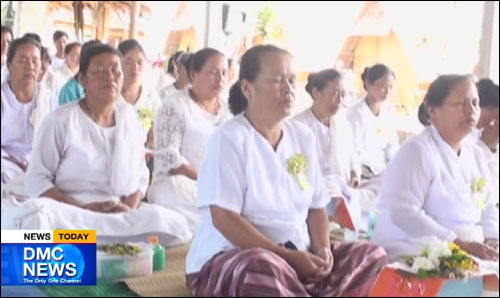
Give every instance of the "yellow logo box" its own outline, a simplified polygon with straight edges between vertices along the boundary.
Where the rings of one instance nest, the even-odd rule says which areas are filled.
[[[53,230],[53,242],[56,243],[96,243],[96,230]]]

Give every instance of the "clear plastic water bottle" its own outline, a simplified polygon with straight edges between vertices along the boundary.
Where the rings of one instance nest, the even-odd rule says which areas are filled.
[[[160,244],[159,245],[159,240],[158,236],[154,235],[149,237],[148,241],[151,245],[153,248],[153,271],[157,271],[165,269],[166,264],[165,255],[165,247]]]

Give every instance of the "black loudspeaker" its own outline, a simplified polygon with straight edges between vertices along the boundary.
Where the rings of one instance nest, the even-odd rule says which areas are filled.
[[[246,22],[246,13],[237,10],[233,7],[225,3],[222,8],[222,28],[225,34],[228,35],[235,32],[240,27]]]

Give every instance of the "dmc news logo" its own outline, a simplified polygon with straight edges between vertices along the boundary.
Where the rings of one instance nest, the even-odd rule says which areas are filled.
[[[1,285],[44,285],[48,286],[75,285],[96,285],[96,233],[92,230],[15,230],[1,230]]]

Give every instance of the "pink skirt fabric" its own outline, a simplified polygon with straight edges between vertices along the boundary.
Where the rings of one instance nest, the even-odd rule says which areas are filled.
[[[301,282],[296,272],[284,259],[269,251],[260,248],[241,250],[243,249],[235,249],[217,254],[205,264],[199,273],[187,275],[187,285],[193,295],[209,297],[217,296],[222,297],[262,297],[266,296],[285,297],[299,296],[303,297],[314,296],[324,297],[343,296],[360,297],[368,295],[376,280],[381,270],[388,262],[388,256],[382,248],[368,242],[362,242],[342,243],[331,239],[331,247],[334,257],[334,266],[331,274],[321,281],[313,283],[305,283]]]

